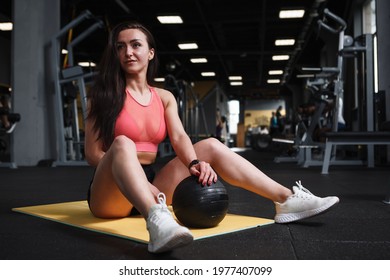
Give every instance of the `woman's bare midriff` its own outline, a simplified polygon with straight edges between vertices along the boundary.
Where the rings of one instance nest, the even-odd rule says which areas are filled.
[[[154,163],[157,156],[157,153],[151,152],[137,152],[138,158],[140,163],[144,165],[148,165]]]

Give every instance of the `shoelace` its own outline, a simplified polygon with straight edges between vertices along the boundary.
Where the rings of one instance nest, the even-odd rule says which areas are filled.
[[[164,193],[160,192],[157,196],[157,201],[158,199],[159,204],[164,205],[166,205],[166,197]]]
[[[299,189],[300,190],[307,193],[311,195],[313,195],[308,189],[304,188],[302,184],[301,185],[301,180],[295,182],[297,186]]]
[[[169,211],[166,205],[166,197],[164,193],[160,192],[157,196],[158,203],[159,207],[159,211],[162,211],[159,213],[169,213]],[[158,223],[159,219],[159,215],[152,215],[150,219],[154,221],[154,223]]]

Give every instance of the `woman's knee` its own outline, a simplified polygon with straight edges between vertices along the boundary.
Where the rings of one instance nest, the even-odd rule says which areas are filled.
[[[114,152],[115,153],[121,153],[121,154],[129,152],[136,153],[136,146],[134,142],[126,136],[120,135],[115,138],[110,148],[110,150]]]
[[[196,148],[197,154],[201,153],[202,154],[212,155],[213,154],[219,151],[220,148],[226,148],[226,146],[217,139],[212,137],[205,139],[198,142],[193,146]]]

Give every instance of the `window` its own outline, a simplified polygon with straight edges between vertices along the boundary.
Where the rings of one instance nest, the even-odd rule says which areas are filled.
[[[232,100],[228,102],[229,112],[229,133],[232,134],[237,134],[237,126],[239,122],[240,104],[241,103],[237,100]]]

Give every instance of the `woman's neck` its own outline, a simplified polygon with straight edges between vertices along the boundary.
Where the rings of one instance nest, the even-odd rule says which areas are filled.
[[[126,90],[134,94],[141,95],[148,94],[149,92],[149,87],[147,83],[146,79],[134,79],[134,77],[130,78],[127,78],[126,83]]]

